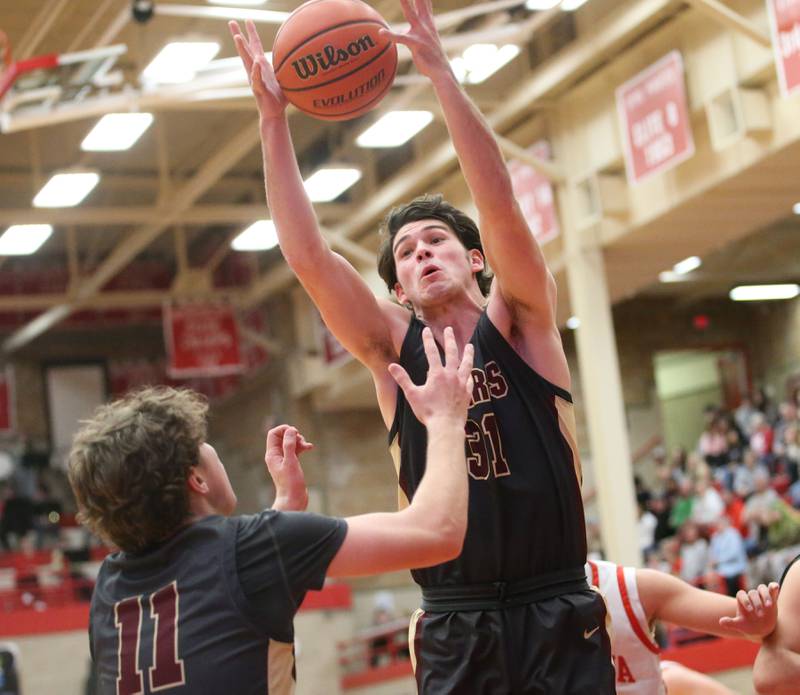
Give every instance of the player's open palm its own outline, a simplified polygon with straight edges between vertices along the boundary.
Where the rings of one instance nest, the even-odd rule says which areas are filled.
[[[459,419],[465,421],[472,390],[472,370],[474,347],[470,344],[466,345],[461,360],[458,356],[458,349],[452,328],[448,327],[444,329],[444,365],[441,359],[431,329],[426,327],[421,335],[429,367],[426,382],[420,386],[414,384],[405,370],[399,364],[391,364],[388,370],[403,391],[408,402],[418,420],[427,426],[436,417]]]
[[[420,73],[432,79],[437,75],[451,70],[447,56],[442,46],[438,31],[435,24],[431,0],[401,0],[403,11],[410,26],[406,33],[397,33],[383,29],[380,33],[405,46],[410,50],[415,64]]]
[[[308,494],[303,471],[299,461],[299,455],[313,447],[293,426],[283,424],[270,429],[267,436],[265,462],[276,489],[276,501],[273,508],[289,511],[304,511],[308,503]]]
[[[719,622],[721,627],[737,630],[748,636],[757,637],[764,637],[774,632],[777,622],[777,600],[780,589],[778,583],[772,582],[767,586],[763,584],[749,591],[740,590],[737,594],[737,615],[733,617],[722,617]]]
[[[229,28],[234,40],[237,51],[243,63],[249,78],[250,85],[255,97],[259,113],[262,118],[273,118],[282,116],[285,111],[287,101],[275,76],[272,66],[267,59],[261,42],[253,22],[249,20],[246,22],[247,38],[243,35],[237,22],[233,21],[229,22]]]

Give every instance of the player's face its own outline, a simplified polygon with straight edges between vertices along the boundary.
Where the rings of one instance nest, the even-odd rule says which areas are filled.
[[[410,302],[414,307],[438,303],[461,291],[469,292],[475,282],[474,273],[483,268],[483,259],[479,252],[466,250],[454,232],[442,221],[435,219],[426,219],[405,224],[396,234],[393,245],[393,253],[398,280],[395,289],[399,300],[404,303]]]
[[[209,488],[207,500],[216,512],[223,515],[230,515],[236,509],[237,499],[230,482],[225,468],[213,447],[204,442],[199,449],[199,467]]]

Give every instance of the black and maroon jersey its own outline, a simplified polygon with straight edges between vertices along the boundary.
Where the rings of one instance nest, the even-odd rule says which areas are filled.
[[[582,567],[586,559],[586,537],[580,486],[581,472],[575,437],[575,422],[571,394],[547,381],[530,368],[494,326],[484,310],[471,339],[475,349],[473,373],[474,389],[467,420],[465,445],[470,478],[468,531],[460,558],[434,567],[412,571],[415,580],[423,587],[517,582]],[[401,504],[411,499],[425,471],[427,437],[425,427],[417,420],[399,388],[396,413],[389,437],[401,489]],[[427,362],[421,336],[424,324],[413,316],[401,349],[400,362],[416,385],[426,380]]]
[[[256,515],[231,517],[210,516],[186,527],[164,544],[143,554],[114,553],[105,560],[98,575],[90,612],[90,646],[100,694],[107,695],[148,695],[155,692],[175,693],[283,695],[294,691],[293,618],[308,589],[321,589],[328,566],[345,538],[346,522],[310,514],[266,511]]]
[[[780,579],[780,585],[782,586],[785,580],[785,579],[793,565],[799,561],[800,561],[800,554],[793,559],[793,560],[789,562],[784,571]]]

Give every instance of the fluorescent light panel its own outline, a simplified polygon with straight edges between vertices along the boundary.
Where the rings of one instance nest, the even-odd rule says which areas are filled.
[[[433,119],[433,114],[429,111],[391,111],[384,115],[366,130],[359,135],[356,141],[358,146],[366,148],[386,148],[400,146],[409,140],[428,125]]]
[[[473,44],[464,50],[461,56],[451,60],[451,65],[455,74],[459,81],[471,84],[477,84],[483,82],[518,55],[520,51],[519,45],[507,44],[499,47],[494,44]]]
[[[81,149],[85,151],[122,151],[130,149],[153,122],[153,115],[149,113],[112,113],[102,117],[87,135],[81,144]]]
[[[261,251],[271,249],[278,245],[278,238],[274,222],[271,220],[259,220],[248,227],[239,234],[231,243],[233,249],[239,251]]]
[[[172,84],[188,82],[195,78],[197,71],[208,65],[220,50],[220,44],[216,42],[173,42],[166,45],[147,66],[142,73],[142,80],[149,83],[162,84]]]
[[[74,172],[56,174],[49,179],[33,200],[34,207],[70,207],[78,205],[91,191],[98,184],[100,177],[96,172]]]
[[[729,296],[733,301],[759,301],[792,299],[800,295],[800,285],[796,284],[773,284],[771,285],[746,285],[735,287],[730,291]]]
[[[27,224],[25,225],[11,225],[0,237],[0,256],[17,255],[28,255],[34,253],[48,239],[54,229],[48,224]]]
[[[335,167],[318,169],[314,174],[304,181],[304,187],[312,202],[329,202],[334,200],[359,180],[362,175],[359,169],[349,167],[333,168]]]
[[[679,275],[684,275],[689,273],[698,268],[703,264],[700,258],[696,256],[691,256],[677,263],[673,267],[673,272]]]

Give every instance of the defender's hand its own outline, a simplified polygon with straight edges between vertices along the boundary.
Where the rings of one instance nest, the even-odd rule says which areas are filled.
[[[404,14],[411,27],[404,33],[395,33],[385,29],[380,30],[380,34],[408,47],[412,55],[413,60],[419,72],[432,80],[442,76],[452,76],[452,70],[446,54],[442,46],[439,34],[435,25],[431,0],[400,0]]]
[[[313,448],[294,427],[287,425],[280,425],[269,430],[266,443],[265,463],[276,489],[276,498],[272,508],[284,511],[304,511],[308,503],[308,493],[302,468],[298,456],[304,452]]]
[[[774,631],[777,623],[777,599],[780,589],[778,583],[772,582],[767,586],[763,584],[749,591],[740,590],[737,594],[737,615],[733,617],[721,617],[719,623],[722,628],[737,630],[748,636],[759,637],[765,637]]]
[[[434,419],[438,417],[460,419],[462,423],[466,421],[466,415],[472,392],[472,368],[474,348],[470,343],[466,345],[461,359],[458,358],[458,350],[452,328],[448,327],[444,329],[444,349],[445,361],[443,365],[431,329],[425,327],[422,334],[423,343],[429,366],[426,382],[420,386],[414,385],[405,369],[398,364],[389,364],[389,371],[402,390],[417,419],[427,426]]]
[[[288,102],[277,81],[272,66],[266,58],[264,50],[253,22],[249,20],[246,23],[247,39],[242,33],[237,22],[231,21],[228,26],[233,37],[236,48],[247,72],[251,88],[255,97],[259,113],[262,119],[270,119],[283,117]]]

